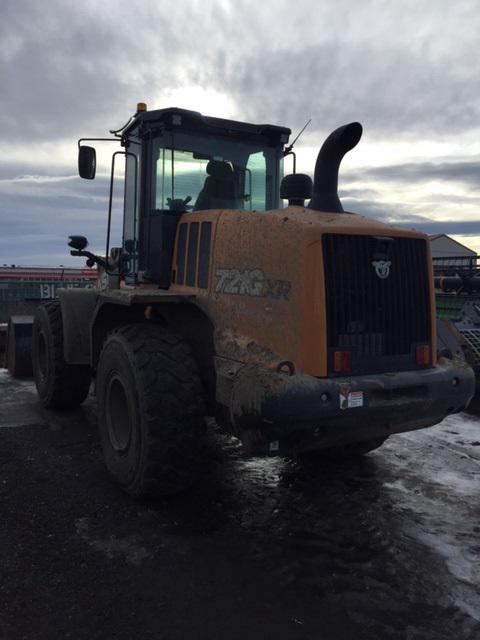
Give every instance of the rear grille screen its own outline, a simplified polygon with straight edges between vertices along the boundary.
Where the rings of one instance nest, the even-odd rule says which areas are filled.
[[[323,238],[323,247],[325,278],[328,356],[328,371],[333,374],[333,353],[338,350],[351,351],[352,369],[350,373],[397,371],[425,367],[416,363],[416,345],[431,345],[430,295],[426,245],[425,240],[394,237],[357,236],[338,234],[325,234]]]

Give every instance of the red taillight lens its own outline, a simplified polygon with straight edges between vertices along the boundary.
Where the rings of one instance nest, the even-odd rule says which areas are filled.
[[[351,352],[345,351],[334,351],[334,371],[337,373],[349,371],[351,370]]]
[[[420,345],[416,347],[416,361],[417,365],[423,365],[430,364],[430,349],[429,345]]]

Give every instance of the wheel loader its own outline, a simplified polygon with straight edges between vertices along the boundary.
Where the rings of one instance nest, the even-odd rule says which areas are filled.
[[[104,140],[116,142],[120,149],[113,152],[105,255],[88,252],[85,236],[70,236],[71,255],[86,257],[88,266],[98,265],[99,277],[97,289],[60,290],[59,300],[42,306],[36,315],[33,334],[33,364],[38,395],[46,408],[70,409],[84,402],[92,383],[98,406],[98,422],[106,466],[119,485],[132,496],[177,493],[193,483],[206,416],[213,416],[222,428],[237,436],[252,455],[317,456],[359,455],[379,447],[391,434],[429,427],[466,406],[474,392],[473,372],[462,358],[437,357],[434,289],[429,244],[426,235],[344,211],[337,192],[338,172],[342,157],[360,141],[362,126],[354,122],[335,130],[324,142],[316,162],[314,177],[294,173],[283,177],[284,159],[293,154],[289,128],[207,117],[193,111],[171,108],[149,111],[142,102],[125,126]],[[111,247],[113,193],[118,161],[124,166],[123,246]],[[79,175],[87,180],[95,178],[96,152],[89,139],[79,140]]]

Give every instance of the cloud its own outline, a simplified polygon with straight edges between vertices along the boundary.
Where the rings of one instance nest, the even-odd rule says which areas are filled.
[[[4,204],[14,201],[19,202],[31,198],[31,205],[35,206],[35,202],[48,198],[63,204],[75,200],[77,206],[91,206],[92,202],[104,201],[110,182],[110,176],[97,174],[95,181],[84,182],[77,175],[69,176],[58,176],[30,175],[26,174],[0,180],[0,196]],[[118,192],[122,188],[118,184],[117,188]]]
[[[460,160],[436,163],[424,162],[414,162],[382,167],[356,169],[355,172],[345,172],[344,178],[357,181],[367,180],[376,182],[417,183],[425,183],[430,181],[453,182],[461,183],[470,189],[478,190],[480,186],[480,161],[465,161]]]
[[[367,217],[398,226],[416,230],[429,234],[435,234],[444,233],[448,235],[480,236],[480,225],[478,218],[470,219],[463,217],[461,212],[452,213],[448,219],[436,219],[427,215],[431,206],[421,206],[413,207],[404,203],[394,201],[386,203],[370,199],[372,192],[368,190],[364,192],[360,190],[345,191],[339,193],[345,210],[363,215]]]
[[[80,4],[67,0],[49,0],[47,5],[31,0],[19,0],[2,7],[0,70],[2,78],[2,91],[0,97],[0,131],[4,140],[43,140],[70,136],[74,139],[84,135],[87,127],[96,135],[121,125],[133,111],[137,100],[152,98],[164,89],[195,81],[200,58],[193,56],[189,43],[196,42],[197,51],[201,42],[206,50],[200,59],[207,63],[210,57],[216,58],[222,31],[218,32],[216,50],[208,54],[209,40],[202,37],[212,13],[203,7],[194,21],[183,5],[166,5],[162,8],[155,2],[147,2],[136,5],[124,1],[99,3],[88,0]],[[219,10],[214,17],[220,30],[225,12]]]
[[[99,175],[95,181],[86,183],[75,176],[32,176],[24,175],[11,179],[0,180],[0,221],[2,232],[2,248],[0,256],[0,263],[33,264],[67,264],[80,266],[84,263],[77,258],[70,257],[67,239],[70,234],[87,235],[93,252],[105,253],[109,176]],[[113,206],[112,246],[118,245],[121,237],[122,219],[122,179],[116,182]]]
[[[361,119],[371,131],[394,137],[417,134],[452,135],[478,127],[480,110],[474,78],[478,77],[479,62],[470,52],[476,48],[479,20],[474,1],[458,3],[456,12],[446,0],[435,3],[435,12],[429,3],[408,1],[397,6],[370,0],[355,6],[346,1],[326,2],[301,1],[294,6],[284,0],[261,3],[241,0],[234,5],[207,1],[163,5],[151,0],[133,5],[125,0],[75,3],[70,0],[49,0],[47,5],[31,0],[19,0],[2,7],[0,70],[3,78],[0,102],[0,128],[5,139],[21,137],[43,139],[70,134],[79,137],[87,124],[97,133],[119,125],[133,109],[137,99],[156,99],[185,85],[207,87],[234,99],[241,118],[263,120],[298,128],[313,115],[312,131],[323,130],[353,119]],[[444,12],[449,14],[447,29]]]
[[[478,128],[480,109],[475,79],[480,68],[478,60],[470,55],[476,46],[479,19],[473,3],[463,3],[462,10],[449,12],[450,25],[446,30],[441,6],[448,12],[449,4],[436,2],[437,11],[433,14],[428,3],[403,3],[396,6],[392,3],[365,2],[354,8],[350,2],[316,4],[316,11],[304,12],[303,32],[295,31],[295,19],[287,12],[292,24],[286,25],[284,45],[270,46],[270,39],[264,37],[261,46],[252,47],[246,56],[230,56],[217,67],[202,69],[203,82],[215,87],[225,86],[250,119],[271,120],[299,129],[309,117],[313,118],[311,131],[324,131],[353,120],[361,120],[373,135],[397,139],[403,137],[453,136]],[[453,37],[455,23],[461,29],[462,39]],[[270,32],[274,32],[278,19],[273,16]],[[299,3],[299,10],[306,5]]]
[[[480,231],[478,222],[467,221],[463,220],[442,221],[428,220],[422,220],[416,221],[396,223],[403,227],[414,228],[419,231],[429,234],[445,234],[449,235],[478,236]]]
[[[4,244],[0,256],[21,256],[22,262],[63,260],[66,234],[83,231],[99,251],[104,243],[107,186],[103,168],[97,182],[87,185],[76,178],[76,140],[83,136],[103,136],[126,121],[140,99],[152,108],[175,106],[203,110],[238,119],[286,125],[296,132],[312,117],[312,123],[297,148],[310,139],[320,141],[336,126],[352,120],[362,121],[369,141],[386,149],[406,144],[388,167],[347,169],[340,178],[345,205],[379,219],[430,225],[430,216],[462,218],[467,234],[474,226],[466,219],[475,212],[480,164],[473,155],[480,119],[477,83],[480,73],[480,58],[472,54],[477,49],[480,15],[475,0],[441,1],[408,0],[398,3],[370,0],[355,4],[348,0],[297,0],[236,1],[194,0],[176,3],[83,0],[82,4],[71,0],[19,0],[2,4],[0,67],[3,88],[0,94],[0,219]],[[428,159],[428,144],[455,142],[458,151],[434,163],[413,161],[419,147]],[[449,193],[435,194],[431,183],[441,183]]]

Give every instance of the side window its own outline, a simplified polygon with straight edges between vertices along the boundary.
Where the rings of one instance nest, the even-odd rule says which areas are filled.
[[[278,164],[278,169],[277,184],[278,184],[277,191],[278,197],[279,199],[280,185],[282,180],[285,174],[285,164],[283,156],[282,156]],[[276,207],[285,208],[288,204],[288,200],[278,200],[278,203],[272,201],[272,208]]]
[[[124,212],[123,244],[125,251],[129,254],[128,263],[128,272],[136,272],[138,269],[138,244],[139,222],[140,190],[140,151],[136,152],[130,151],[126,157],[125,178]],[[132,145],[131,149],[135,149],[136,145]]]
[[[196,201],[200,192],[203,188],[207,177],[207,168],[208,160],[194,158],[194,154],[190,152],[174,150],[174,164],[175,174],[173,182],[174,195],[175,199],[179,198],[184,200],[190,196],[192,206]]]
[[[195,158],[192,152],[168,149],[160,149],[156,167],[156,190],[154,208],[158,210],[172,209],[174,201],[184,201],[189,198],[189,208],[193,207],[204,186],[207,175],[207,168],[208,160]]]
[[[157,210],[163,210],[167,208],[167,198],[172,198],[172,184],[173,168],[172,166],[173,158],[171,149],[160,148],[158,158],[156,162],[155,200],[152,207]]]
[[[264,152],[260,151],[249,156],[246,169],[246,178],[245,191],[249,196],[250,208],[254,210],[265,210],[266,206],[266,162]]]

